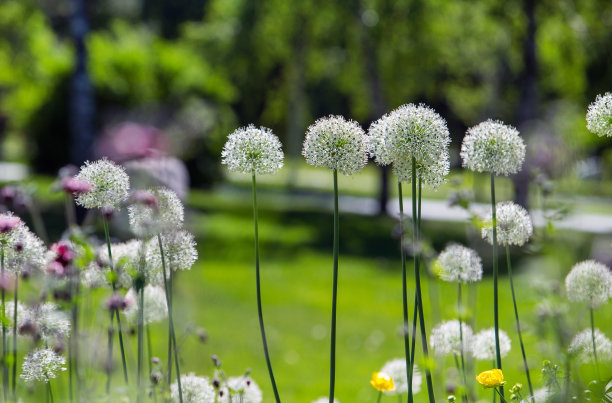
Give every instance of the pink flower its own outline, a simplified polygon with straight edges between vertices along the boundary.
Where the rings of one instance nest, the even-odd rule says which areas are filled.
[[[158,201],[155,195],[150,192],[141,190],[137,190],[132,193],[131,198],[134,203],[139,203],[144,205],[150,208],[157,208],[158,204]]]
[[[18,226],[20,225],[21,221],[18,217],[12,215],[4,214],[0,214],[0,233],[4,233],[5,234],[10,232]]]
[[[62,179],[62,187],[65,192],[75,195],[78,195],[89,192],[93,186],[90,183],[84,180],[79,180],[72,176]]]

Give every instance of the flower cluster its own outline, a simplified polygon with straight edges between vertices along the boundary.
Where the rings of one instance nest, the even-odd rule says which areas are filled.
[[[148,191],[139,191],[140,197],[136,198],[134,202],[128,208],[129,223],[133,233],[137,236],[143,238],[154,236],[160,233],[178,228],[182,226],[184,218],[184,211],[182,203],[174,191],[166,188],[155,188]]]
[[[497,243],[502,246],[511,245],[523,246],[529,240],[533,233],[533,228],[531,219],[527,211],[519,205],[512,202],[501,202],[496,205]],[[482,238],[486,240],[489,244],[493,244],[493,233],[492,216],[490,212],[484,219],[484,224],[482,228]]]
[[[585,329],[576,335],[571,342],[567,352],[574,355],[583,363],[592,363],[596,361],[593,352],[593,335],[595,340],[595,347],[597,355],[597,359],[600,361],[608,361],[612,360],[612,342],[599,329],[595,329],[593,334],[591,329]]]
[[[236,377],[230,377],[225,381],[225,385],[219,390],[219,403],[241,402],[248,403],[261,403],[263,399],[261,390],[254,380],[248,375]]]
[[[394,386],[394,389],[384,392],[385,394],[394,395],[400,395],[407,392],[407,370],[405,358],[396,358],[385,363],[379,372],[390,376]],[[416,394],[420,391],[422,380],[422,376],[417,366],[413,367],[412,382],[412,392]]]
[[[5,257],[4,258],[5,269],[16,273],[31,272],[40,270],[46,265],[46,259],[47,249],[43,242],[24,225],[26,224],[21,224],[15,228],[5,237],[4,242],[5,245],[4,250]]]
[[[57,377],[58,373],[67,369],[65,366],[66,362],[65,358],[57,354],[52,350],[48,348],[44,348],[35,350],[27,354],[23,363],[21,377],[26,382],[31,383],[36,381],[48,383],[52,379]]]
[[[215,391],[208,378],[197,376],[192,373],[181,376],[181,389],[183,401],[185,403],[215,403]],[[174,382],[171,386],[171,396],[173,402],[180,402],[178,383]]]
[[[525,145],[517,130],[498,121],[487,120],[469,129],[463,141],[460,154],[463,162],[463,166],[473,171],[480,172],[489,172],[498,175],[507,175],[519,172],[525,158]]]
[[[164,253],[164,257],[167,270],[189,270],[196,261],[198,256],[193,235],[185,230],[179,230],[162,234],[161,237]],[[163,285],[163,260],[160,252],[158,240],[156,236],[146,243],[147,276],[147,280],[150,284]]]
[[[89,191],[78,194],[75,200],[77,204],[89,209],[94,208],[103,208],[111,210],[115,210],[128,198],[129,184],[129,178],[124,168],[106,159],[102,159],[97,161],[91,162],[87,161],[75,178],[76,180],[88,182],[91,187]]]
[[[482,330],[473,336],[471,349],[474,357],[479,360],[494,360],[496,357],[495,330],[493,327],[488,329]],[[511,341],[506,332],[500,329],[499,332],[499,336],[500,354],[502,358],[508,354],[511,348]]]
[[[604,303],[608,301],[612,287],[612,274],[607,266],[592,260],[586,260],[575,265],[565,279],[565,283],[567,295],[570,301],[587,303],[591,308],[595,309]]]
[[[144,324],[148,324],[158,322],[164,319],[168,316],[168,310],[165,292],[163,288],[159,286],[147,285],[143,289],[144,293],[143,297],[144,301],[144,305],[143,318]],[[123,312],[130,322],[136,323],[140,302],[139,296],[133,287],[127,293],[125,297],[127,304],[127,308]]]
[[[462,351],[466,352],[470,351],[472,342],[473,332],[470,326],[457,320],[450,320],[441,323],[431,330],[430,344],[433,351],[439,355],[448,355],[461,354]],[[463,340],[463,346],[461,340],[461,335]]]
[[[342,116],[330,116],[318,120],[308,128],[304,142],[302,153],[308,164],[337,170],[342,174],[350,175],[360,170],[367,162],[368,142],[364,132],[357,122],[345,120]]]
[[[612,93],[606,93],[603,95],[598,95],[593,103],[590,104],[586,115],[587,129],[593,133],[601,137],[605,136],[612,137]]]
[[[474,282],[481,280],[483,271],[481,258],[474,250],[458,244],[451,244],[442,251],[434,264],[435,272],[442,280],[450,282],[459,282],[463,283]]]
[[[238,129],[229,135],[222,151],[222,163],[227,165],[229,170],[246,173],[266,174],[270,174],[274,173],[283,166],[283,160],[284,156],[281,148],[281,144],[277,136],[273,134],[271,130],[265,127],[257,128],[250,124],[248,127]]]

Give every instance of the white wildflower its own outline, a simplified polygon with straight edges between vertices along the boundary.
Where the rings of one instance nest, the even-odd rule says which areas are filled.
[[[318,120],[308,128],[304,142],[302,153],[308,164],[338,170],[341,174],[350,175],[360,170],[367,162],[368,141],[363,130],[357,122],[351,120],[347,121],[342,116],[330,116]]]
[[[463,166],[473,171],[480,172],[489,172],[498,175],[505,175],[514,174],[520,171],[525,157],[525,145],[517,130],[498,121],[487,120],[469,129],[463,141],[460,154],[463,161]]]
[[[27,321],[28,316],[28,312],[27,307],[18,301],[17,304],[17,330]],[[14,310],[14,301],[7,301],[5,304],[5,316],[7,320],[7,326],[12,326],[13,324],[15,311]]]
[[[430,344],[433,351],[438,355],[442,355],[461,354],[462,346],[460,335],[460,322],[457,320],[450,320],[439,324],[432,330],[430,338]],[[471,347],[473,334],[471,327],[465,323],[461,323],[461,327],[463,339],[463,352],[469,352]]]
[[[595,101],[589,105],[586,117],[587,125],[587,129],[593,133],[601,137],[603,136],[612,137],[612,93],[606,93],[603,95],[598,95]]]
[[[219,403],[228,403],[236,401],[247,403],[262,403],[262,392],[258,385],[248,376],[241,376],[239,377],[231,377],[227,379],[223,388],[219,392]]]
[[[497,240],[498,244],[503,246],[510,245],[522,246],[529,240],[533,233],[533,228],[531,219],[528,212],[521,206],[512,202],[501,202],[496,204]],[[484,219],[484,224],[481,231],[482,236],[489,244],[493,244],[492,216],[490,212]]]
[[[165,231],[177,229],[182,226],[184,218],[184,209],[182,203],[174,191],[166,188],[155,188],[146,192],[152,196],[150,204],[136,201],[128,207],[128,211],[129,223],[133,233],[139,237],[144,238],[150,237]]]
[[[126,242],[111,244],[111,251],[113,259],[113,267],[115,274],[116,285],[121,288],[127,289],[131,288],[134,279],[140,269],[141,262],[142,244],[141,240],[130,240]],[[107,279],[110,271],[108,248],[106,244],[99,246],[97,251],[100,262],[104,266],[103,270]],[[89,273],[91,276],[95,273]]]
[[[575,336],[571,342],[567,352],[574,355],[583,363],[591,363],[595,362],[593,352],[593,335],[590,328],[582,331]],[[604,362],[612,360],[612,343],[597,327],[594,331],[595,346],[598,362]]]
[[[250,124],[248,127],[238,129],[229,135],[222,151],[222,163],[227,165],[229,170],[245,173],[266,174],[272,174],[282,167],[284,155],[282,150],[282,146],[277,136],[273,134],[271,130],[265,127],[257,128]]]
[[[78,174],[74,179],[85,181],[91,185],[91,189],[87,192],[79,194],[75,200],[77,204],[89,209],[94,208],[107,208],[113,210],[117,209],[128,197],[129,183],[129,178],[124,169],[124,168],[106,159],[103,159],[92,162],[87,161]]]
[[[144,324],[147,324],[161,321],[167,317],[168,313],[165,291],[161,286],[146,285],[144,288],[144,306],[145,306],[143,314]],[[127,303],[127,307],[123,312],[131,323],[137,323],[139,310],[140,298],[135,289],[131,288],[126,294],[125,299]]]
[[[593,260],[586,260],[575,265],[565,279],[565,283],[567,296],[570,301],[587,303],[591,308],[595,309],[608,301],[612,287],[612,274],[607,266]]]
[[[71,327],[71,323],[67,314],[59,309],[57,304],[50,302],[46,302],[38,305],[35,305],[28,309],[25,315],[26,320],[30,322],[35,326],[41,337],[44,341],[49,342],[55,341],[59,339],[66,338],[70,335]]]
[[[47,249],[43,242],[23,224],[21,224],[8,234],[5,240],[4,253],[4,259],[5,269],[17,273],[21,273],[25,271],[41,270],[46,264]]]
[[[165,262],[167,270],[189,270],[196,261],[198,256],[193,235],[184,230],[163,233],[161,237],[164,253]],[[163,283],[162,270],[163,264],[157,236],[146,243],[146,274],[147,282],[151,284],[162,285]]]
[[[58,372],[64,371],[68,368],[65,367],[66,361],[64,357],[57,354],[52,350],[48,348],[34,350],[27,354],[24,360],[20,377],[25,381],[29,383],[37,381],[48,383],[52,379],[57,377]]]
[[[380,371],[388,375],[392,378],[394,389],[387,391],[382,392],[389,395],[399,395],[407,392],[407,380],[406,363],[405,358],[397,358],[389,361],[384,364]],[[412,388],[412,392],[415,394],[420,391],[422,380],[422,376],[416,365],[413,369]]]
[[[493,327],[488,329],[482,330],[473,336],[471,349],[474,357],[479,360],[494,360],[496,357],[495,330]],[[506,332],[500,329],[499,332],[499,336],[500,354],[502,358],[508,354],[511,348],[511,341]]]
[[[183,402],[186,403],[215,403],[215,392],[213,387],[207,377],[200,377],[190,373],[191,374],[181,376],[181,387]],[[171,386],[171,397],[173,402],[180,402],[178,383],[175,381]]]
[[[474,250],[458,244],[451,244],[442,251],[435,262],[434,267],[436,273],[442,280],[450,282],[463,282],[461,283],[475,282],[481,280],[483,271],[481,258]]]

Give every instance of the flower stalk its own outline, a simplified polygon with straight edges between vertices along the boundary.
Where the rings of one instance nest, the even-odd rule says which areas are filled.
[[[407,281],[407,269],[404,245],[404,211],[403,200],[402,183],[398,179],[399,222],[400,226],[400,245],[402,274],[402,291],[403,313],[403,333],[405,353],[406,367],[408,370],[406,371],[408,394],[408,402],[412,401],[413,397],[412,384],[412,362],[410,350],[410,338],[409,329],[408,306]]]
[[[494,295],[494,317],[495,339],[496,365],[497,369],[501,370],[502,367],[499,338],[499,324],[498,301],[499,298],[498,293],[498,272],[497,249],[497,226],[496,213],[495,190],[495,174],[491,172],[490,177],[491,198],[492,218],[491,222],[492,226],[493,267]],[[498,391],[503,401],[504,393],[503,386],[500,386],[499,391]]]
[[[339,242],[339,217],[338,194],[338,170],[334,168],[333,173],[334,195],[334,220],[333,225],[334,229],[333,242],[333,274],[332,297],[331,333],[330,364],[330,390],[329,403],[334,403],[335,385],[336,344],[336,320],[337,300],[338,266]]]

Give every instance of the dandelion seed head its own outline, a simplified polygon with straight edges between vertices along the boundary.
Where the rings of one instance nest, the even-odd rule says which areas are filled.
[[[439,324],[434,328],[432,330],[430,338],[430,345],[432,349],[438,355],[448,355],[461,354],[460,322],[457,320],[449,320]],[[469,352],[471,347],[471,341],[473,334],[471,327],[465,323],[461,323],[461,327],[463,338],[463,352]]]
[[[144,324],[148,324],[161,321],[167,317],[168,313],[165,291],[161,286],[147,285],[144,288],[144,310],[143,314]],[[139,296],[133,287],[127,293],[125,298],[128,302],[127,307],[123,312],[129,321],[137,324],[140,301]]]
[[[612,93],[606,93],[603,95],[598,95],[595,101],[589,105],[586,117],[587,125],[587,129],[591,132],[601,137],[612,137]]]
[[[258,385],[248,376],[241,376],[239,377],[232,377],[228,378],[224,386],[219,393],[220,396],[219,403],[228,403],[236,401],[247,403],[262,403],[262,392]]]
[[[144,238],[153,236],[159,233],[179,228],[182,226],[184,218],[184,209],[182,203],[174,191],[161,187],[148,190],[147,192],[156,199],[156,203],[141,203],[137,202],[132,204],[128,207],[128,214],[130,227],[132,231],[136,236]]]
[[[404,358],[396,358],[385,363],[381,369],[380,372],[387,374],[392,378],[394,389],[389,391],[385,391],[384,393],[390,395],[398,395],[406,393],[408,389],[407,386],[406,363]],[[416,394],[420,391],[422,380],[422,376],[417,366],[413,367],[412,392]]]
[[[282,150],[282,146],[277,136],[273,134],[271,130],[265,127],[257,128],[252,125],[243,128],[239,128],[229,135],[222,152],[222,163],[227,165],[229,170],[243,173],[270,174],[274,173],[283,166],[284,155]]]
[[[567,296],[570,301],[587,303],[591,308],[595,309],[607,302],[610,297],[610,291],[612,288],[612,274],[607,266],[593,260],[586,260],[575,265],[565,279],[565,283]]]
[[[89,209],[94,208],[102,208],[111,210],[116,210],[128,198],[129,184],[129,178],[124,168],[105,158],[92,162],[87,161],[75,177],[75,180],[84,181],[90,184],[91,187],[89,191],[79,194],[75,199],[76,203],[81,206]]]
[[[512,202],[501,202],[496,204],[497,240],[498,244],[503,246],[510,245],[514,245],[521,246],[528,242],[533,233],[533,228],[531,219],[528,212],[521,206]],[[481,231],[482,238],[486,240],[489,244],[493,244],[492,216],[490,212],[484,219],[484,224]]]
[[[25,381],[29,383],[38,382],[48,383],[52,379],[56,378],[59,372],[66,371],[66,361],[64,357],[57,354],[52,350],[48,348],[33,350],[25,356],[20,377]]]
[[[495,331],[494,327],[489,329],[482,330],[473,336],[471,350],[475,359],[482,360],[494,360],[496,356]],[[499,332],[499,336],[500,354],[502,358],[506,356],[511,349],[511,341],[506,332],[500,329]]]
[[[357,122],[351,120],[347,121],[342,116],[329,116],[318,120],[308,128],[304,142],[302,153],[308,164],[331,169],[337,169],[341,174],[350,175],[357,172],[367,163],[368,141],[363,130]]]
[[[567,352],[576,356],[581,363],[591,363],[595,362],[593,351],[593,342],[591,328],[582,331],[575,336],[571,342]],[[597,327],[594,331],[595,345],[598,361],[603,362],[612,360],[612,343]]]
[[[181,390],[184,403],[215,403],[215,391],[208,378],[197,376],[192,373],[181,376]],[[176,381],[171,386],[171,395],[172,401],[176,403],[181,401],[180,400],[178,385]]]
[[[463,166],[473,171],[480,172],[489,172],[498,175],[505,175],[514,174],[520,171],[525,157],[526,148],[524,143],[519,134],[518,130],[499,121],[488,120],[469,129],[463,141],[460,154],[463,162]]]
[[[442,280],[450,282],[459,282],[464,283],[475,282],[481,280],[483,271],[481,258],[474,250],[458,244],[450,244],[441,252],[436,261],[434,266],[436,273]]]

